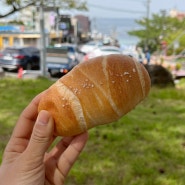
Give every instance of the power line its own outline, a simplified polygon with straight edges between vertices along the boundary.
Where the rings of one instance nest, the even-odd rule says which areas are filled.
[[[147,13],[143,11],[139,11],[124,9],[115,8],[111,7],[107,7],[99,5],[89,3],[88,5],[95,8],[102,9],[108,11],[113,11],[125,13],[129,13],[142,14]]]
[[[145,0],[126,0],[124,1],[133,2],[139,2],[137,3],[145,2]],[[122,1],[123,1],[124,0],[122,0]]]

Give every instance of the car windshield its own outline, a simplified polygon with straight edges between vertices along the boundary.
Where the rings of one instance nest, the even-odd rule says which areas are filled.
[[[20,52],[16,49],[5,49],[3,52],[4,55],[8,55],[6,54],[13,55],[18,54]]]
[[[63,48],[59,47],[52,47],[54,48],[50,47],[52,48],[48,47],[50,48],[46,48],[46,52],[49,53],[67,53],[68,48],[66,47],[61,47]]]
[[[89,42],[84,45],[87,45],[92,46],[101,45],[97,42]]]
[[[119,52],[119,50],[115,49],[102,49],[102,51],[110,51]]]
[[[117,49],[109,48],[105,48],[100,50],[102,51],[115,52],[119,52],[119,50]]]
[[[60,47],[49,47],[46,49],[47,53],[65,53],[70,52],[71,53],[75,53],[75,48],[70,46],[64,46]]]
[[[85,45],[88,45],[93,46],[97,44],[95,43],[88,43]]]

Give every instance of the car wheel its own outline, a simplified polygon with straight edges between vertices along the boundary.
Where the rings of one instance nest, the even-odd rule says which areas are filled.
[[[1,68],[5,71],[8,71],[8,69],[3,67]]]

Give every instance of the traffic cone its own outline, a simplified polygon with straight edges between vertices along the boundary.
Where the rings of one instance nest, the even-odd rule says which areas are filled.
[[[18,78],[22,79],[23,75],[23,68],[21,66],[18,70]]]

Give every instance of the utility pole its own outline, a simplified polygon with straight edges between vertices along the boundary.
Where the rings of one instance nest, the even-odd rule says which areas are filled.
[[[162,29],[162,34],[161,34],[163,39],[164,35],[165,25],[165,22],[166,10],[161,10],[162,20],[162,27],[161,25]]]
[[[148,49],[148,45],[149,35],[149,25],[150,19],[149,21],[150,17],[150,0],[147,0],[146,5],[147,10],[146,13],[147,11],[146,16],[146,40],[145,49]]]
[[[150,0],[147,0],[147,19],[151,18],[149,17],[150,15]]]
[[[44,4],[43,2],[45,1],[41,0],[40,9],[40,34],[41,38],[40,36],[41,41],[40,52],[40,69],[43,76],[46,76],[46,42],[45,38],[46,38],[45,34],[44,19]]]

